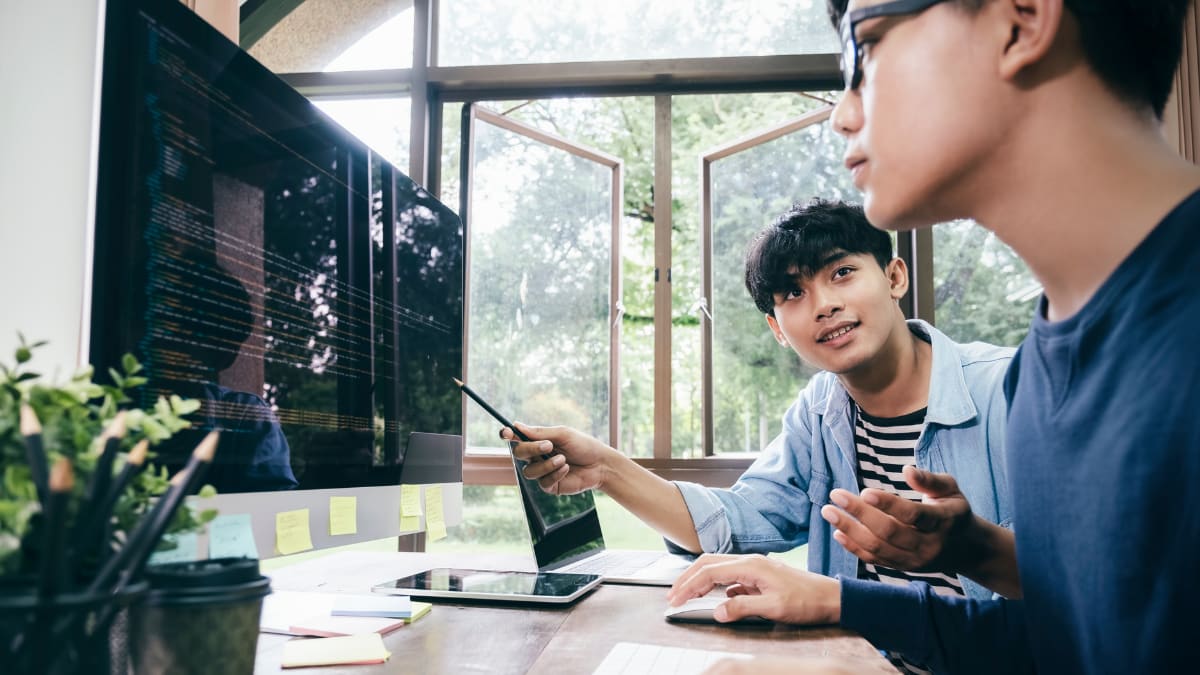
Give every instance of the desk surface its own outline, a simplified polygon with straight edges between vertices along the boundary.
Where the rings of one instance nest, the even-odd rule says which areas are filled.
[[[316,671],[281,671],[282,645],[292,637],[260,634],[255,673],[311,672],[371,675],[378,673],[508,673],[561,674],[592,673],[616,643],[625,641],[691,648],[783,656],[834,656],[857,662],[864,673],[893,673],[897,672],[870,644],[854,633],[831,627],[811,628],[771,625],[727,626],[667,623],[661,615],[666,605],[664,588],[604,585],[567,608],[531,608],[437,603],[429,615],[384,637],[384,643],[392,654],[390,662],[376,666],[329,667]],[[373,553],[345,552],[284,568],[272,573],[272,587],[277,590],[340,592],[369,592],[371,585],[437,566],[521,570],[533,569],[531,560],[509,556],[472,556],[417,553]]]

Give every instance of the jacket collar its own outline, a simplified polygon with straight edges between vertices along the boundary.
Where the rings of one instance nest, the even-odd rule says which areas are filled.
[[[978,414],[963,374],[958,345],[931,325],[921,320],[908,320],[907,325],[913,333],[931,343],[932,360],[926,418],[926,423],[934,423],[944,426],[955,426],[973,420]],[[823,416],[837,415],[849,409],[850,399],[847,391],[835,375],[827,373],[830,384],[824,402],[815,406]]]

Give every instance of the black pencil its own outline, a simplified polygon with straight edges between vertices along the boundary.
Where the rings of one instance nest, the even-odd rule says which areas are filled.
[[[56,613],[53,603],[63,586],[63,559],[68,501],[74,485],[74,478],[69,458],[61,457],[55,464],[48,480],[48,495],[43,525],[45,529],[44,544],[41,554],[37,611],[29,642],[32,653],[33,672],[46,672],[52,658],[50,654],[53,642],[48,634],[49,624]]]
[[[463,382],[456,378],[452,378],[460,389],[505,427],[510,428],[520,440],[528,442],[532,440],[525,435],[520,431],[506,418]]]
[[[20,411],[20,430],[25,441],[26,455],[29,463],[32,480],[36,488],[38,497],[43,506],[46,506],[49,473],[47,459],[44,451],[41,433],[41,425],[32,407],[27,404],[22,404]]]
[[[104,440],[102,450],[97,460],[95,469],[85,488],[83,499],[72,535],[72,539],[75,543],[77,556],[86,559],[95,547],[97,538],[102,533],[108,515],[103,508],[112,480],[112,469],[115,457],[126,431],[125,412],[121,410],[99,437]]]

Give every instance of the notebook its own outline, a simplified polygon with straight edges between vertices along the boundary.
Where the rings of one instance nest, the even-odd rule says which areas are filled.
[[[605,583],[616,583],[661,586],[669,586],[692,563],[688,558],[661,551],[614,550],[606,548],[593,496],[590,491],[574,495],[557,496],[546,493],[534,480],[526,479],[521,470],[527,463],[514,457],[514,466],[539,571],[600,575]]]
[[[744,659],[751,659],[749,654],[663,646],[638,643],[621,642],[615,645],[592,675],[698,675],[723,658]]]

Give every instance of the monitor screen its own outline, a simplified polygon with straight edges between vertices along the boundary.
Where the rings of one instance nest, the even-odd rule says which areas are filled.
[[[459,217],[179,3],[144,0],[109,1],[102,95],[90,357],[100,375],[130,351],[140,360],[150,381],[134,403],[147,408],[162,394],[176,394],[202,402],[191,428],[156,448],[159,465],[181,467],[200,437],[212,428],[223,432],[208,482],[224,493],[397,484],[406,441],[412,432],[461,434],[461,395],[451,378],[462,373],[464,234]]]

